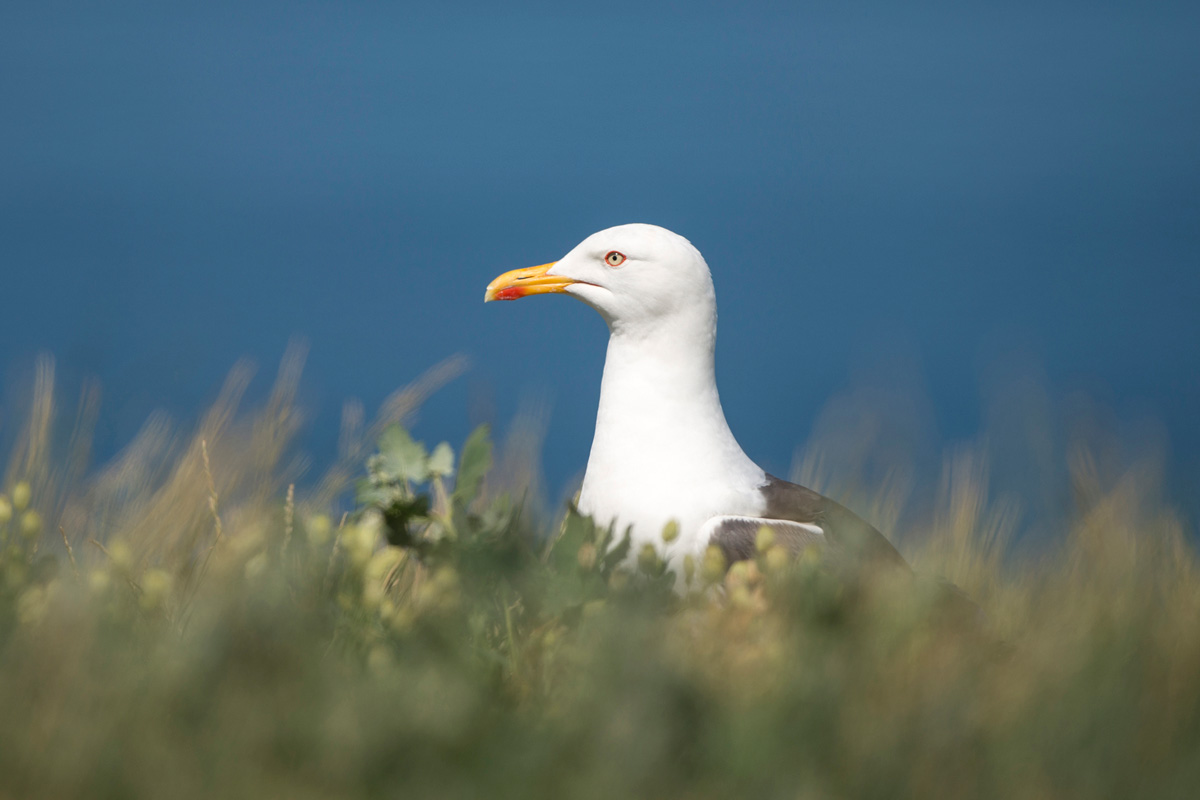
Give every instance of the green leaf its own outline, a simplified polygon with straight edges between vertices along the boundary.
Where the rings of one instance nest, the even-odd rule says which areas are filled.
[[[560,535],[554,540],[550,550],[550,562],[561,572],[573,573],[577,566],[578,551],[585,542],[594,540],[596,536],[595,527],[591,519],[583,516],[571,508],[564,520]]]
[[[392,425],[383,432],[378,443],[380,454],[380,470],[393,479],[423,482],[429,478],[428,458],[423,444],[413,440],[407,431],[401,425]]]
[[[397,494],[397,490],[390,486],[380,486],[367,479],[360,479],[356,485],[355,502],[357,507],[382,507],[388,505]]]
[[[445,477],[454,473],[454,454],[452,449],[448,443],[443,442],[438,444],[430,456],[427,464],[429,473],[435,475]]]
[[[610,573],[624,562],[632,547],[631,532],[632,528],[628,527],[617,544],[612,545],[612,534],[607,538],[605,552],[601,561],[601,572],[606,575]]]
[[[463,447],[453,496],[454,504],[464,507],[472,501],[478,493],[483,479],[491,465],[492,455],[492,448],[487,425],[480,425],[469,437]]]
[[[492,530],[501,531],[506,529],[510,526],[518,508],[507,494],[503,494],[492,500],[480,515],[480,523],[485,530]]]

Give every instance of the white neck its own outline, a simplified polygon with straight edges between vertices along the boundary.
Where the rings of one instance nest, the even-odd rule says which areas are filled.
[[[716,321],[715,307],[698,307],[648,325],[624,326],[615,321],[611,326],[595,432],[580,500],[580,509],[595,516],[602,525],[619,515],[621,524],[658,526],[658,530],[636,532],[656,536],[665,520],[674,518],[686,525],[691,521],[680,518],[697,508],[696,498],[708,496],[715,500],[728,491],[746,492],[763,483],[763,472],[742,451],[727,424],[716,387],[714,361]]]

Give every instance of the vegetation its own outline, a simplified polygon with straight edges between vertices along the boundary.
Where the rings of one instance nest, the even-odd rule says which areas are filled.
[[[919,574],[916,580],[832,572],[813,553],[793,562],[762,536],[759,559],[729,568],[713,556],[690,565],[677,590],[655,553],[630,554],[618,537],[573,514],[539,514],[504,486],[520,486],[511,462],[495,471],[487,431],[478,431],[455,453],[444,443],[428,451],[398,426],[455,367],[448,365],[392,398],[370,426],[352,406],[346,415],[341,461],[303,493],[293,488],[302,467],[291,456],[299,359],[289,358],[264,409],[244,417],[236,412],[249,372],[239,367],[195,433],[179,438],[156,418],[112,465],[84,474],[95,397],[85,395],[74,431],[61,448],[55,441],[52,368],[42,364],[33,407],[0,490],[0,796],[13,797],[712,797],[1194,797],[1200,785],[1200,574],[1182,527],[1133,470],[1106,484],[1082,455],[1075,462],[1076,512],[1052,551],[1024,559],[1006,552],[1005,519],[990,506],[976,460],[952,460],[936,524],[900,544]],[[985,609],[985,623],[941,613],[942,578],[957,584]],[[354,512],[334,511],[353,487]]]

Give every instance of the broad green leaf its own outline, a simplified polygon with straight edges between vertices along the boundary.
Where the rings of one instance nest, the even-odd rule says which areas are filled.
[[[378,443],[381,458],[380,465],[382,471],[397,479],[423,482],[429,478],[428,458],[424,447],[421,443],[414,441],[406,430],[401,425],[393,425],[385,430]]]
[[[632,545],[631,527],[626,529],[618,544],[612,545],[612,534],[606,539],[607,549],[601,561],[601,569],[604,574],[608,574],[625,560],[629,553]]]
[[[590,519],[571,509],[564,520],[561,533],[554,541],[550,550],[550,560],[558,570],[572,574],[576,570],[579,548],[587,541],[594,540],[596,535],[595,527]]]
[[[355,501],[357,506],[368,506],[381,507],[389,504],[397,494],[395,488],[377,485],[368,479],[362,479],[357,482],[356,486]]]
[[[430,474],[445,477],[454,473],[454,454],[452,449],[448,443],[442,442],[436,446],[428,460],[428,470]]]
[[[463,447],[453,497],[456,505],[465,506],[477,495],[484,477],[491,465],[492,446],[490,441],[488,425],[480,425],[469,437]]]

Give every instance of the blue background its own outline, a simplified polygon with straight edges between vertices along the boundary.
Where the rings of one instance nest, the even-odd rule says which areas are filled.
[[[632,220],[658,223],[688,236],[710,261],[722,310],[717,366],[728,418],[751,456],[782,474],[829,400],[864,374],[895,374],[918,388],[936,437],[948,442],[984,427],[998,363],[1037,375],[1058,415],[1077,390],[1097,396],[1117,421],[1161,420],[1178,487],[1195,492],[1200,475],[1200,5],[1072,3],[766,4],[513,4],[509,10],[427,3],[5,3],[0,12],[0,359],[9,386],[22,385],[37,352],[54,352],[67,385],[93,374],[105,385],[100,451],[111,455],[156,407],[193,419],[241,355],[272,366],[296,333],[312,343],[304,399],[316,414],[305,444],[318,460],[332,457],[341,401],[354,395],[372,408],[390,391],[454,352],[470,355],[474,367],[423,410],[418,435],[459,442],[477,419],[509,420],[530,392],[551,399],[544,463],[556,488],[583,470],[590,439],[607,332],[594,313],[561,297],[483,306],[483,286],[500,271],[556,259],[591,231]]]

